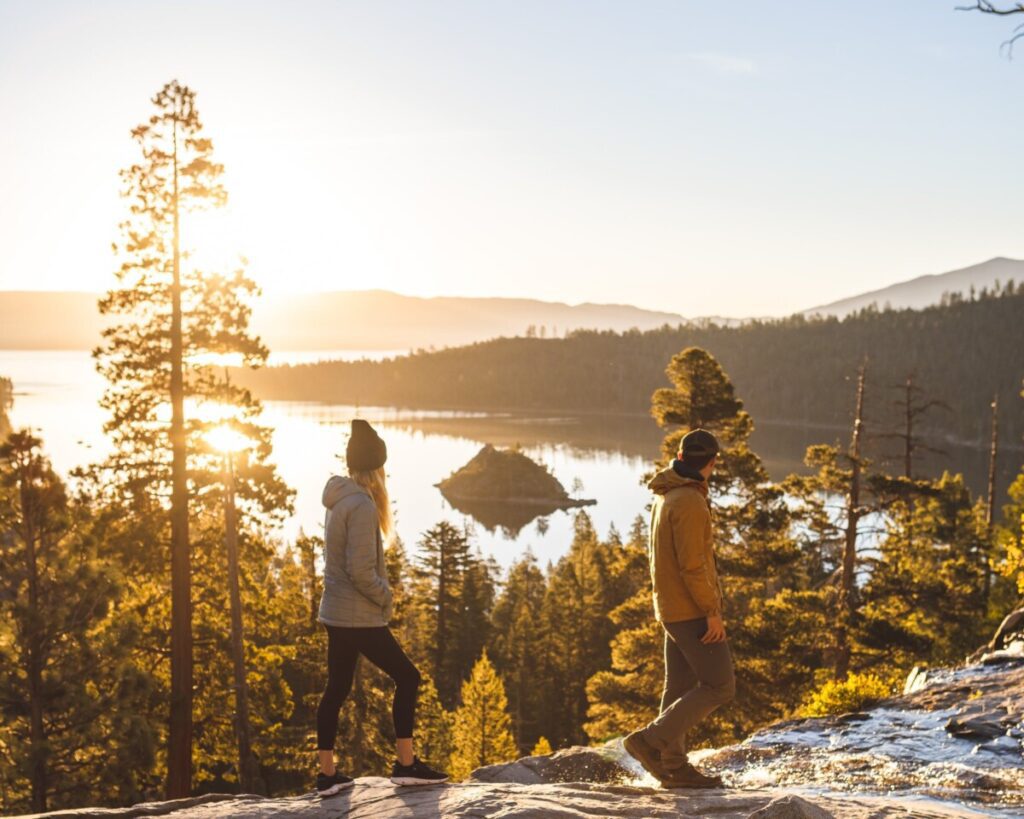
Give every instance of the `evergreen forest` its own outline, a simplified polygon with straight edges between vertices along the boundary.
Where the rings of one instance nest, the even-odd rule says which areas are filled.
[[[649,396],[662,382],[666,361],[689,345],[709,350],[728,372],[750,411],[759,421],[836,429],[845,428],[852,410],[848,399],[850,376],[866,356],[871,362],[875,385],[902,385],[909,376],[945,409],[922,418],[919,431],[931,438],[966,443],[987,442],[989,420],[984,410],[995,394],[1015,397],[1024,374],[1024,287],[1008,281],[996,289],[947,296],[943,304],[920,310],[868,309],[844,318],[809,318],[799,315],[784,319],[748,322],[736,327],[705,323],[623,333],[576,330],[564,338],[502,338],[463,347],[420,351],[383,361],[340,361],[268,368],[244,374],[244,382],[264,399],[309,400],[353,405],[476,410],[647,414]],[[1024,429],[1020,413],[1005,417],[1007,440],[1019,445]]]

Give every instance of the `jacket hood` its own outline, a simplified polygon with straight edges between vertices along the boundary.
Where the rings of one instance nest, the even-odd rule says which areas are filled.
[[[656,474],[648,485],[652,492],[663,495],[674,489],[686,486],[691,486],[705,494],[707,493],[707,487],[705,481],[692,477],[687,477],[680,474],[672,464]]]
[[[339,476],[331,476],[325,486],[322,495],[322,503],[326,508],[331,509],[341,500],[353,494],[361,494],[369,496],[365,489],[350,478]]]

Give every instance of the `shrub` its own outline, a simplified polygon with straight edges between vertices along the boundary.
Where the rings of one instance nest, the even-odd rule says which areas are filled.
[[[875,674],[865,673],[851,673],[844,681],[828,680],[805,699],[800,710],[802,716],[816,717],[840,714],[860,710],[866,705],[893,694],[891,686]]]

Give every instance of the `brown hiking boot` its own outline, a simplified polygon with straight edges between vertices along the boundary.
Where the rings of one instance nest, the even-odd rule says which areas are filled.
[[[716,775],[706,775],[689,763],[685,763],[683,766],[665,771],[662,776],[658,776],[663,788],[706,788],[711,789],[725,787],[722,778]]]
[[[630,733],[623,739],[623,748],[642,765],[645,770],[660,781],[667,774],[661,765],[660,752],[646,740],[642,729]]]

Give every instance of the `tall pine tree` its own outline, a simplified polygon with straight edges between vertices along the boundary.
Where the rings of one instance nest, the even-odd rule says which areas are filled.
[[[462,685],[460,705],[454,714],[452,739],[454,750],[451,759],[451,773],[454,779],[463,780],[476,768],[515,759],[517,753],[511,730],[504,687],[485,651],[473,667],[470,678]]]
[[[220,476],[216,460],[200,439],[212,424],[227,420],[254,441],[247,469],[239,474],[238,495],[244,509],[258,507],[262,515],[278,516],[288,509],[289,495],[267,462],[270,451],[269,431],[256,425],[259,405],[246,390],[233,385],[210,361],[228,356],[254,367],[266,361],[267,349],[248,331],[249,299],[257,290],[241,267],[231,272],[201,270],[195,265],[186,228],[189,214],[226,203],[222,166],[213,159],[213,143],[204,132],[193,90],[172,80],[153,97],[153,116],[131,131],[140,153],[138,162],[121,171],[128,210],[115,251],[121,264],[116,272],[117,286],[100,301],[100,312],[116,318],[94,355],[108,386],[101,403],[111,416],[105,427],[115,449],[107,465],[114,474],[111,484],[135,514],[146,515],[159,542],[167,544],[170,568],[170,684],[167,794],[172,797],[186,796],[192,788],[193,702],[193,549],[190,504]]]

